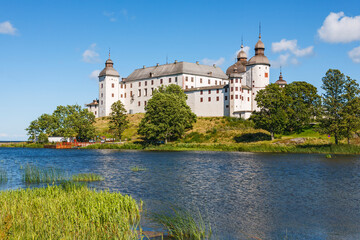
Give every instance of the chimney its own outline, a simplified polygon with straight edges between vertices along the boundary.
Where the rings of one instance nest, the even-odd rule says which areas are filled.
[[[147,66],[143,65],[143,69],[147,68],[145,67]]]
[[[199,65],[199,61],[196,61],[196,64]]]
[[[174,64],[178,63],[177,62],[177,60],[175,60]]]
[[[159,63],[157,63],[156,66],[157,68],[159,65]]]

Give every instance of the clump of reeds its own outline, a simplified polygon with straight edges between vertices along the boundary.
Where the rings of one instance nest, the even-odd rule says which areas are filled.
[[[44,168],[29,164],[25,166],[23,178],[26,183],[48,183],[62,181],[67,180],[64,172],[58,169],[52,168]]]
[[[148,169],[139,166],[135,166],[131,168],[131,171],[136,172],[142,171],[146,171]]]
[[[199,211],[197,217],[188,210],[180,209],[172,206],[170,213],[156,213],[151,216],[152,220],[160,224],[167,230],[169,237],[176,239],[184,239],[197,240],[208,239],[211,237],[212,233],[211,227],[209,223],[206,224]]]
[[[93,173],[79,173],[81,174],[74,175],[72,176],[72,180],[75,181],[79,182],[81,181],[85,182],[96,181],[103,181],[104,179],[103,177],[97,174]]]
[[[23,239],[135,239],[139,239],[140,232],[136,231],[140,220],[141,205],[138,205],[134,199],[129,196],[114,192],[104,191],[98,192],[87,187],[65,182],[64,184],[57,186],[49,186],[45,188],[33,188],[4,191],[0,191],[0,238]]]
[[[327,158],[332,158],[331,154],[327,154],[326,157]]]
[[[7,173],[4,169],[0,168],[0,183],[6,183],[8,180]]]

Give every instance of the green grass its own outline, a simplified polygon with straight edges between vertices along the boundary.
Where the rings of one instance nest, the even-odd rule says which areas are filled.
[[[81,174],[74,175],[72,176],[72,180],[78,182],[83,181],[87,182],[94,181],[103,181],[104,179],[103,177],[97,174],[93,173],[79,173]]]
[[[77,185],[73,183],[64,183],[63,185],[57,186],[49,186],[45,188],[38,188],[0,191],[0,239],[121,239],[125,240],[132,239],[139,239],[139,234],[136,229],[139,225],[141,208],[141,203],[137,204],[135,200],[129,196],[114,192],[104,191],[98,192],[90,189],[83,185]]]
[[[8,180],[7,173],[4,169],[0,168],[0,183],[6,183]]]
[[[189,211],[173,207],[171,213],[156,213],[151,216],[152,220],[157,223],[163,226],[166,230],[170,238],[181,240],[185,239],[190,240],[197,240],[208,239],[211,237],[212,233],[211,227],[209,223],[205,223],[199,211],[196,216]]]
[[[146,171],[148,169],[137,166],[135,166],[131,168],[131,171],[136,172],[142,171]]]
[[[36,166],[31,164],[27,164],[25,167],[24,171],[23,178],[26,183],[49,183],[67,180],[66,174],[63,172],[57,169],[53,168],[44,168]]]

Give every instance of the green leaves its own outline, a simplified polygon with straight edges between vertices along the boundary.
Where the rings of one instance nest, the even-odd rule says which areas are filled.
[[[138,133],[143,136],[147,141],[162,141],[175,140],[183,136],[185,131],[192,128],[192,124],[196,121],[196,115],[192,113],[190,108],[186,103],[187,96],[180,87],[174,84],[166,86],[167,87],[162,86],[158,89],[154,91],[153,96],[149,101],[145,108],[146,112],[145,116],[140,123]]]
[[[114,134],[114,135],[118,136],[118,137],[121,142],[121,138],[122,134],[127,127],[129,122],[126,115],[126,110],[124,106],[121,101],[116,101],[118,102],[113,103],[111,107],[112,113],[111,111],[110,118],[110,129]]]

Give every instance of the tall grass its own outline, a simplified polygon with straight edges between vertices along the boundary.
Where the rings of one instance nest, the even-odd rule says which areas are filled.
[[[44,168],[29,164],[25,166],[23,178],[26,183],[48,183],[62,181],[67,180],[66,174],[58,169],[52,168]]]
[[[147,169],[142,167],[136,166],[135,166],[131,168],[131,171],[136,172],[142,171],[146,171]]]
[[[104,191],[97,192],[86,187],[72,183],[65,183],[64,185],[41,188],[10,190],[0,192],[0,239],[124,239],[140,239],[136,228],[139,226],[141,206],[137,204],[135,200],[129,196],[114,192]]]
[[[73,182],[74,181],[78,181],[76,182],[82,181],[86,182],[97,181],[103,181],[104,179],[103,177],[97,174],[93,173],[82,173],[74,175],[72,177]]]
[[[208,239],[212,236],[212,232],[211,227],[209,223],[206,224],[199,211],[196,217],[190,211],[174,207],[172,207],[170,213],[158,213],[152,214],[152,220],[162,225],[167,231],[170,237],[175,239],[184,240],[199,240]]]
[[[7,173],[4,169],[0,168],[0,183],[6,183],[8,180]]]

